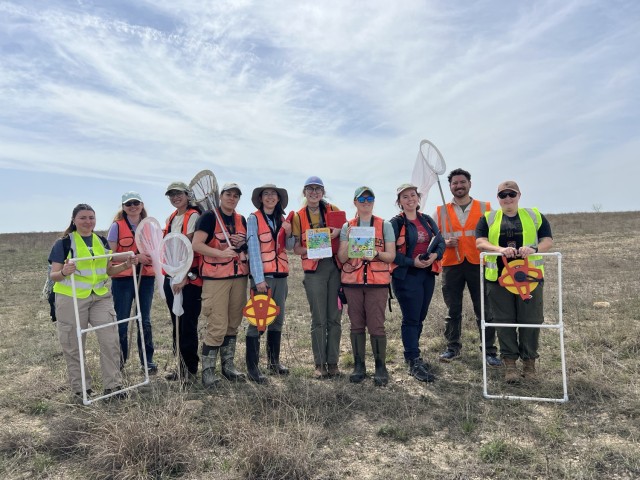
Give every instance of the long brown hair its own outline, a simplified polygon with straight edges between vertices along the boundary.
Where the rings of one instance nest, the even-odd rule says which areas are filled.
[[[74,220],[75,216],[81,211],[85,210],[92,211],[95,215],[95,211],[89,204],[82,203],[75,206],[72,212],[71,220],[69,225],[66,230],[62,233],[61,238],[68,237],[70,233],[77,230]]]

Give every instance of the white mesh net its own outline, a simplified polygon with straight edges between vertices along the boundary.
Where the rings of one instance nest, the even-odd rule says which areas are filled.
[[[188,238],[184,234],[172,232],[168,234],[161,242],[159,259],[163,270],[171,277],[171,286],[181,283],[184,279],[192,264],[193,258],[193,253],[192,246]],[[181,316],[184,312],[182,304],[182,292],[174,293],[174,298],[172,311],[177,316]]]
[[[159,256],[161,243],[163,238],[163,230],[158,221],[152,217],[147,217],[141,221],[136,230],[135,235],[135,240],[139,251],[150,256],[152,260],[152,264],[155,275],[157,289],[162,298],[165,298],[163,287],[164,278]]]

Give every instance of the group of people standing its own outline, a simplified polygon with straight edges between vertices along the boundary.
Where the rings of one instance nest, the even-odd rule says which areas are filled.
[[[261,337],[266,336],[267,369],[270,374],[287,375],[289,371],[280,358],[288,284],[289,264],[288,251],[300,256],[304,275],[303,283],[310,309],[310,329],[316,379],[339,376],[342,304],[347,303],[354,368],[348,379],[357,384],[366,378],[367,331],[375,362],[374,383],[382,386],[388,383],[385,313],[392,288],[402,311],[401,336],[408,373],[420,382],[433,382],[436,377],[418,346],[438,276],[442,272],[442,293],[448,310],[445,333],[447,348],[438,359],[446,363],[460,357],[463,295],[466,286],[469,290],[479,328],[481,319],[479,251],[496,253],[488,258],[485,271],[486,290],[485,317],[490,322],[517,323],[542,323],[542,283],[530,299],[523,299],[500,286],[498,280],[504,267],[498,260],[500,256],[527,258],[542,269],[538,254],[549,250],[553,244],[548,220],[536,209],[519,208],[520,190],[515,181],[502,182],[497,193],[500,211],[470,196],[471,174],[458,168],[447,176],[453,199],[430,216],[420,211],[420,194],[416,186],[406,183],[396,189],[399,214],[387,221],[373,214],[376,195],[370,186],[357,187],[352,200],[357,214],[340,226],[330,223],[329,217],[340,208],[326,201],[324,182],[317,176],[309,177],[302,187],[303,207],[285,218],[289,192],[270,183],[253,189],[251,199],[256,210],[246,218],[235,211],[243,192],[237,183],[227,183],[221,188],[219,206],[207,212],[190,203],[190,188],[183,182],[172,182],[165,193],[175,210],[166,220],[165,233],[180,232],[191,240],[195,258],[183,282],[173,285],[168,275],[163,286],[173,325],[174,352],[180,351],[179,370],[166,376],[170,380],[194,381],[201,361],[202,383],[207,389],[218,385],[217,365],[220,358],[220,374],[228,380],[266,383],[268,378],[259,367]],[[136,249],[135,228],[147,215],[141,196],[135,192],[126,192],[106,239],[95,234],[95,211],[86,203],[75,207],[69,227],[53,247],[49,258],[56,302],[59,335],[73,391],[81,397],[81,382],[70,276],[74,273],[81,327],[109,324],[129,317],[135,292],[131,269],[137,268],[144,346],[138,334],[138,353],[143,366],[143,348],[149,374],[157,373],[150,317],[154,278],[150,257]],[[511,383],[521,379],[515,360],[524,360],[524,378],[535,378],[539,329],[485,328],[486,363],[492,367],[505,367],[505,379]],[[105,391],[121,388],[121,370],[128,358],[128,322],[97,330]],[[235,354],[238,334],[250,288],[258,294],[267,293],[280,309],[274,321],[263,331],[250,324],[246,331],[246,375],[235,367]],[[326,227],[337,246],[327,258],[309,258],[307,231]],[[349,254],[349,238],[356,227],[373,227],[375,248],[356,258]],[[174,293],[182,292],[184,312],[178,320],[172,312]],[[70,261],[111,252],[133,252],[132,256]],[[198,336],[198,320],[202,313],[204,324],[201,348]],[[495,345],[496,329],[502,360]],[[111,292],[105,284],[112,277]]]

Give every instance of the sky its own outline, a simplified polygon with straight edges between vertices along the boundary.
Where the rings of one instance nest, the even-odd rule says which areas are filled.
[[[376,196],[375,213],[387,219],[396,214],[395,193],[397,186],[410,180],[422,138],[431,140],[442,152],[448,171],[460,167],[472,172],[472,197],[496,202],[496,186],[505,179],[517,180],[522,191],[521,206],[537,206],[543,213],[640,210],[640,197],[624,176],[640,174],[640,2],[619,0],[514,1],[494,0],[441,1],[333,0],[322,1],[128,0],[95,1],[87,0],[0,0],[0,183],[2,187],[0,232],[64,231],[75,204],[90,203],[96,211],[98,229],[107,229],[119,207],[124,191],[139,191],[149,214],[162,222],[173,211],[164,193],[171,181],[189,182],[203,168],[213,171],[220,185],[237,181],[244,192],[237,211],[247,216],[255,209],[250,200],[252,189],[269,182],[289,190],[289,208],[299,209],[305,178],[316,174],[323,179],[329,199],[353,216],[353,191],[361,185],[371,186]],[[428,194],[426,210],[430,214],[442,200],[436,184]],[[451,198],[445,173],[440,178],[447,202]]]

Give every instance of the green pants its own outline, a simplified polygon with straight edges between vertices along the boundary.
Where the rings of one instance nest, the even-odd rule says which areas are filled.
[[[319,261],[317,269],[314,273],[305,273],[303,282],[310,308],[311,316],[311,335],[313,356],[316,365],[337,364],[339,358],[341,334],[341,312],[338,308],[338,290],[340,286],[340,273],[330,257]]]
[[[496,282],[487,282],[486,286],[494,323],[539,324],[544,323],[543,308],[543,282],[532,292],[533,298],[525,302],[519,295],[510,292]],[[496,327],[500,347],[501,357],[511,359],[538,359],[538,348],[540,329],[533,328]]]

